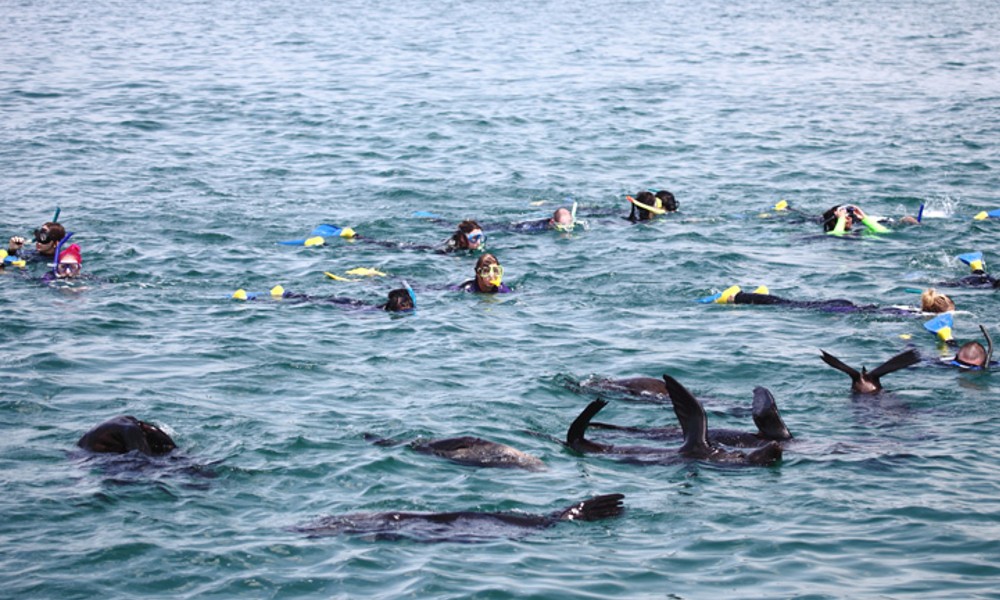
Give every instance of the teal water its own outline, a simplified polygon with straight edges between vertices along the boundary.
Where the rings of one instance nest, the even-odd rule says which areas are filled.
[[[989,265],[999,260],[996,222],[972,222],[971,214],[999,207],[1000,9],[978,2],[564,2],[65,2],[8,1],[0,15],[0,155],[4,235],[29,232],[60,207],[94,279],[83,288],[53,289],[12,274],[0,277],[0,544],[0,588],[4,597],[763,597],[998,598],[1000,519],[995,375],[958,372],[931,364],[941,353],[918,319],[696,304],[693,300],[736,283],[803,300],[845,297],[861,303],[913,304],[915,289],[967,273],[955,254],[982,249]],[[570,388],[592,377],[658,376],[667,371],[704,399],[712,425],[746,428],[753,386],[771,388],[796,439],[775,468],[735,469],[698,463],[641,467],[569,452],[554,441],[592,397]],[[309,538],[293,529],[327,515],[378,510],[551,512],[593,494],[625,493],[626,515],[603,523],[574,523],[477,544],[376,542],[357,536]],[[471,276],[473,260],[338,241],[318,250],[275,246],[324,222],[350,225],[369,237],[424,243],[442,242],[451,228],[408,216],[416,209],[492,223],[541,217],[568,196],[578,201],[591,228],[568,235],[491,235],[515,295],[480,299],[444,289]],[[133,414],[169,429],[184,458],[151,468],[82,456],[73,445],[89,427],[118,414]],[[479,470],[362,440],[365,432],[401,438],[476,435],[513,445],[545,460],[546,472]],[[861,241],[824,239],[813,224],[757,214],[783,198],[810,214],[847,200],[896,218],[927,205],[925,225]],[[404,277],[417,288],[421,310],[408,318],[317,304],[239,303],[226,299],[233,290],[270,287],[378,301]],[[888,395],[852,399],[847,378],[819,361],[820,347],[855,365],[874,366],[911,343],[929,363],[885,378]],[[976,339],[980,322],[997,333],[1000,302],[991,290],[956,290],[956,338]],[[647,187],[672,189],[683,212],[650,224],[628,225],[624,197]],[[675,422],[669,408],[618,401],[600,413],[603,420],[652,426]],[[391,277],[343,284],[321,275],[361,266],[379,268]]]

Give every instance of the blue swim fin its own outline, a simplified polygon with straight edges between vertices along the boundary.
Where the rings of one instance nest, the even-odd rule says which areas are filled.
[[[924,327],[930,332],[935,334],[942,342],[950,342],[954,340],[952,333],[953,324],[953,316],[951,312],[941,314],[930,320],[924,323]]]
[[[985,272],[985,267],[983,261],[983,255],[981,251],[967,253],[957,256],[961,261],[970,266],[971,270],[975,273],[977,271]]]

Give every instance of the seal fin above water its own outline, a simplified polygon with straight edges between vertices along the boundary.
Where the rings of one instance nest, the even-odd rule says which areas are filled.
[[[861,380],[861,373],[855,369],[847,365],[832,355],[821,349],[822,356],[822,360],[832,367],[845,373],[851,377],[853,383]]]
[[[585,452],[589,450],[593,450],[597,445],[585,439],[585,433],[593,417],[597,414],[609,403],[605,400],[598,398],[590,403],[571,424],[567,432],[566,441],[566,445],[578,451]]]
[[[910,349],[899,354],[891,358],[868,373],[868,377],[877,381],[881,376],[913,365],[920,362],[920,357],[916,350]]]
[[[693,454],[704,455],[712,452],[707,437],[707,416],[701,404],[684,386],[668,375],[664,374],[663,378],[673,405],[676,416],[681,426],[684,437],[684,445],[678,450],[682,454]]]
[[[792,439],[792,435],[782,420],[772,393],[766,388],[759,386],[754,389],[753,394],[752,417],[763,438],[770,440],[787,440]]]

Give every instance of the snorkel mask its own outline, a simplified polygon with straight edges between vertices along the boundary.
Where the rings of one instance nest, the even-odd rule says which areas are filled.
[[[472,244],[478,244],[475,249],[484,248],[486,241],[486,235],[481,231],[474,233],[466,233],[465,236],[467,241],[470,245],[470,249]]]
[[[578,206],[577,202],[573,202],[571,211],[571,218],[569,223],[553,223],[553,228],[557,231],[565,233],[573,232],[577,222],[576,219],[577,208]]]
[[[491,286],[499,288],[502,284],[502,280],[504,271],[503,267],[498,264],[493,264],[486,266],[484,266],[476,270],[477,275],[487,281]]]
[[[976,371],[983,370],[988,370],[992,362],[993,350],[993,342],[986,328],[980,324],[979,327],[986,340],[985,355],[984,361],[982,365],[971,364],[959,359],[961,351],[950,361],[951,365],[958,367],[964,370]]]

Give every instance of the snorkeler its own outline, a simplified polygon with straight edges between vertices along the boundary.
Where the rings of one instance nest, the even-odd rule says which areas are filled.
[[[376,305],[360,300],[351,298],[334,296],[314,296],[306,294],[286,291],[282,286],[278,285],[265,294],[254,292],[248,292],[243,289],[239,289],[231,295],[232,299],[245,301],[269,298],[276,300],[288,300],[303,303],[309,302],[334,304],[354,308],[368,308],[382,310],[388,312],[406,312],[415,310],[416,306],[415,294],[409,284],[405,287],[392,290],[388,293],[387,302]]]
[[[633,222],[651,220],[656,216],[671,212],[676,212],[678,209],[678,204],[673,194],[666,190],[661,190],[655,193],[647,191],[639,192],[635,198],[628,196],[626,197],[631,205],[630,214],[626,219]]]
[[[868,215],[857,205],[845,204],[832,207],[824,213],[821,218],[824,231],[829,235],[840,236],[851,230],[855,223],[859,223],[864,226],[865,230],[871,233],[882,234],[891,232],[891,230],[882,224],[875,218]],[[900,219],[900,223],[913,225],[919,224],[919,220],[911,216],[905,216]]]
[[[456,231],[448,240],[443,251],[448,253],[460,250],[479,250],[484,248],[486,240],[486,236],[481,227],[475,220],[465,220],[460,223]]]
[[[919,311],[906,307],[881,307],[877,305],[858,305],[846,299],[837,299],[813,301],[798,301],[771,295],[765,286],[760,286],[753,292],[743,292],[740,287],[735,285],[719,293],[697,300],[701,303],[768,305],[779,305],[797,308],[812,309],[825,312],[856,313],[860,312],[902,315],[912,315],[920,313],[944,313],[956,309],[951,299],[932,288],[925,290],[921,296],[921,306]]]
[[[475,270],[476,277],[457,286],[457,290],[474,293],[509,293],[513,290],[502,282],[504,270],[494,255],[488,253],[483,255],[478,259]]]
[[[58,245],[66,236],[66,231],[63,225],[56,222],[48,222],[33,231],[33,240],[35,244],[34,249],[26,248],[27,239],[20,236],[13,236],[9,240],[7,251],[8,255],[8,262],[15,260],[24,260],[28,262],[40,262],[55,257]]]
[[[551,218],[512,223],[506,226],[496,227],[487,227],[492,230],[497,229],[523,233],[555,230],[563,233],[572,232],[578,223],[576,216],[577,204],[574,202],[571,210],[564,207],[556,209]]]
[[[958,256],[959,259],[970,267],[971,274],[955,281],[943,282],[937,284],[944,287],[964,287],[994,289],[1000,288],[1000,279],[987,274],[982,252],[978,251],[964,254]]]

